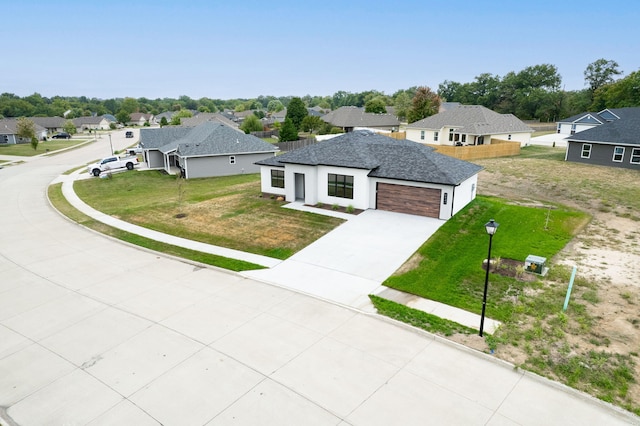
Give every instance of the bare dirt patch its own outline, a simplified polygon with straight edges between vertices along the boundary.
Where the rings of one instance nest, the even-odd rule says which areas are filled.
[[[477,161],[486,168],[479,176],[478,194],[496,196],[524,204],[543,206],[547,203],[558,203],[589,212],[593,218],[567,246],[550,262],[577,267],[577,276],[587,281],[591,287],[577,290],[570,303],[579,302],[584,304],[593,321],[587,332],[581,331],[580,324],[572,324],[569,316],[569,328],[576,328],[566,336],[572,352],[605,351],[631,357],[635,362],[636,382],[629,385],[628,400],[640,402],[640,363],[638,357],[640,346],[640,318],[638,314],[640,298],[640,176],[637,171],[575,164],[562,161],[535,159],[510,158]],[[495,354],[517,365],[529,357],[524,347],[505,347]],[[468,337],[457,336],[453,339],[484,351],[483,345]],[[523,330],[535,326],[523,324]]]

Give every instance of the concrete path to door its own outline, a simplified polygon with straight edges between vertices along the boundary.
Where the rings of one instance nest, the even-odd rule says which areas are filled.
[[[437,219],[378,210],[367,210],[347,221],[326,235],[283,262],[270,269],[244,272],[245,276],[300,291],[309,294],[367,311],[372,309],[367,295],[373,293],[387,277],[391,275],[434,233],[446,222]]]

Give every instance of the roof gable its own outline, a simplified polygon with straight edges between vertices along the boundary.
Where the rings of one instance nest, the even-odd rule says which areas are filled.
[[[613,121],[573,134],[565,139],[571,142],[589,142],[610,144],[631,145],[636,145],[640,146],[640,114],[636,117],[632,117]]]
[[[182,157],[199,156],[225,155],[234,154],[268,152],[277,152],[278,148],[254,136],[241,133],[225,125],[215,122],[207,122],[195,127],[179,128],[187,131],[182,136],[169,141],[164,145],[158,148],[165,154],[175,150],[176,154]],[[173,132],[176,136],[180,132]],[[152,129],[155,130],[164,130],[162,129]]]
[[[473,135],[483,135],[492,134],[533,132],[533,130],[512,114],[500,114],[480,105],[458,105],[458,106],[418,121],[407,125],[407,128],[437,130],[447,127],[454,128],[462,132]]]

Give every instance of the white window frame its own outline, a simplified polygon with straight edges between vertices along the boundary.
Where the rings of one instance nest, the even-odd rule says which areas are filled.
[[[437,142],[439,137],[439,132],[435,131],[437,132],[434,132],[434,139],[433,137],[434,142]]]
[[[632,150],[630,158],[630,163],[633,164],[640,164],[640,148],[632,148]],[[634,158],[636,158],[635,162],[634,159]]]
[[[626,147],[616,146],[614,148],[612,160],[614,162],[622,162],[624,158],[625,148]],[[620,154],[616,152],[619,150],[621,150]],[[619,156],[619,159],[616,159],[617,156]]]
[[[425,139],[425,132],[426,131],[422,130],[420,132],[420,139],[423,140]]]
[[[591,152],[592,148],[592,144],[588,144],[584,143],[582,144],[581,153],[581,158],[584,158],[589,159],[590,157]],[[586,148],[587,155],[585,155],[585,150]]]
[[[229,164],[233,165],[236,164],[236,156],[229,156]]]

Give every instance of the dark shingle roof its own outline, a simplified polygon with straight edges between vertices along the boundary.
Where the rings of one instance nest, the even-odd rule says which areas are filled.
[[[183,157],[221,155],[276,152],[278,148],[254,136],[239,132],[225,125],[214,122],[207,122],[198,126],[190,128],[185,128],[190,131],[181,138],[171,142],[165,146],[161,147],[161,151],[165,153],[175,149],[177,154]]]
[[[382,114],[366,113],[363,108],[352,106],[343,106],[323,116],[322,120],[337,127],[386,127],[399,126],[399,121],[396,116],[389,114]]]
[[[172,127],[154,128],[144,128],[140,129],[140,144],[143,149],[159,149],[173,141],[180,139],[193,129],[188,127]]]
[[[36,124],[41,126],[45,128],[62,128],[67,120],[61,117],[27,117],[31,120]]]
[[[500,114],[480,105],[460,105],[453,108],[407,125],[407,128],[438,130],[445,127],[451,127],[456,128],[462,132],[473,135],[482,135],[508,133],[514,133],[533,132],[533,130],[512,114]]]
[[[640,114],[634,117],[627,116],[626,118],[613,121],[579,132],[566,138],[566,140],[573,142],[593,142],[609,144],[640,145]],[[640,113],[640,108],[637,109]]]
[[[371,170],[368,176],[417,182],[457,185],[480,171],[482,167],[475,164],[437,153],[433,149],[422,144],[406,140],[396,140],[368,131],[355,131],[331,139],[258,162],[256,164],[282,167],[286,164],[321,165]]]

